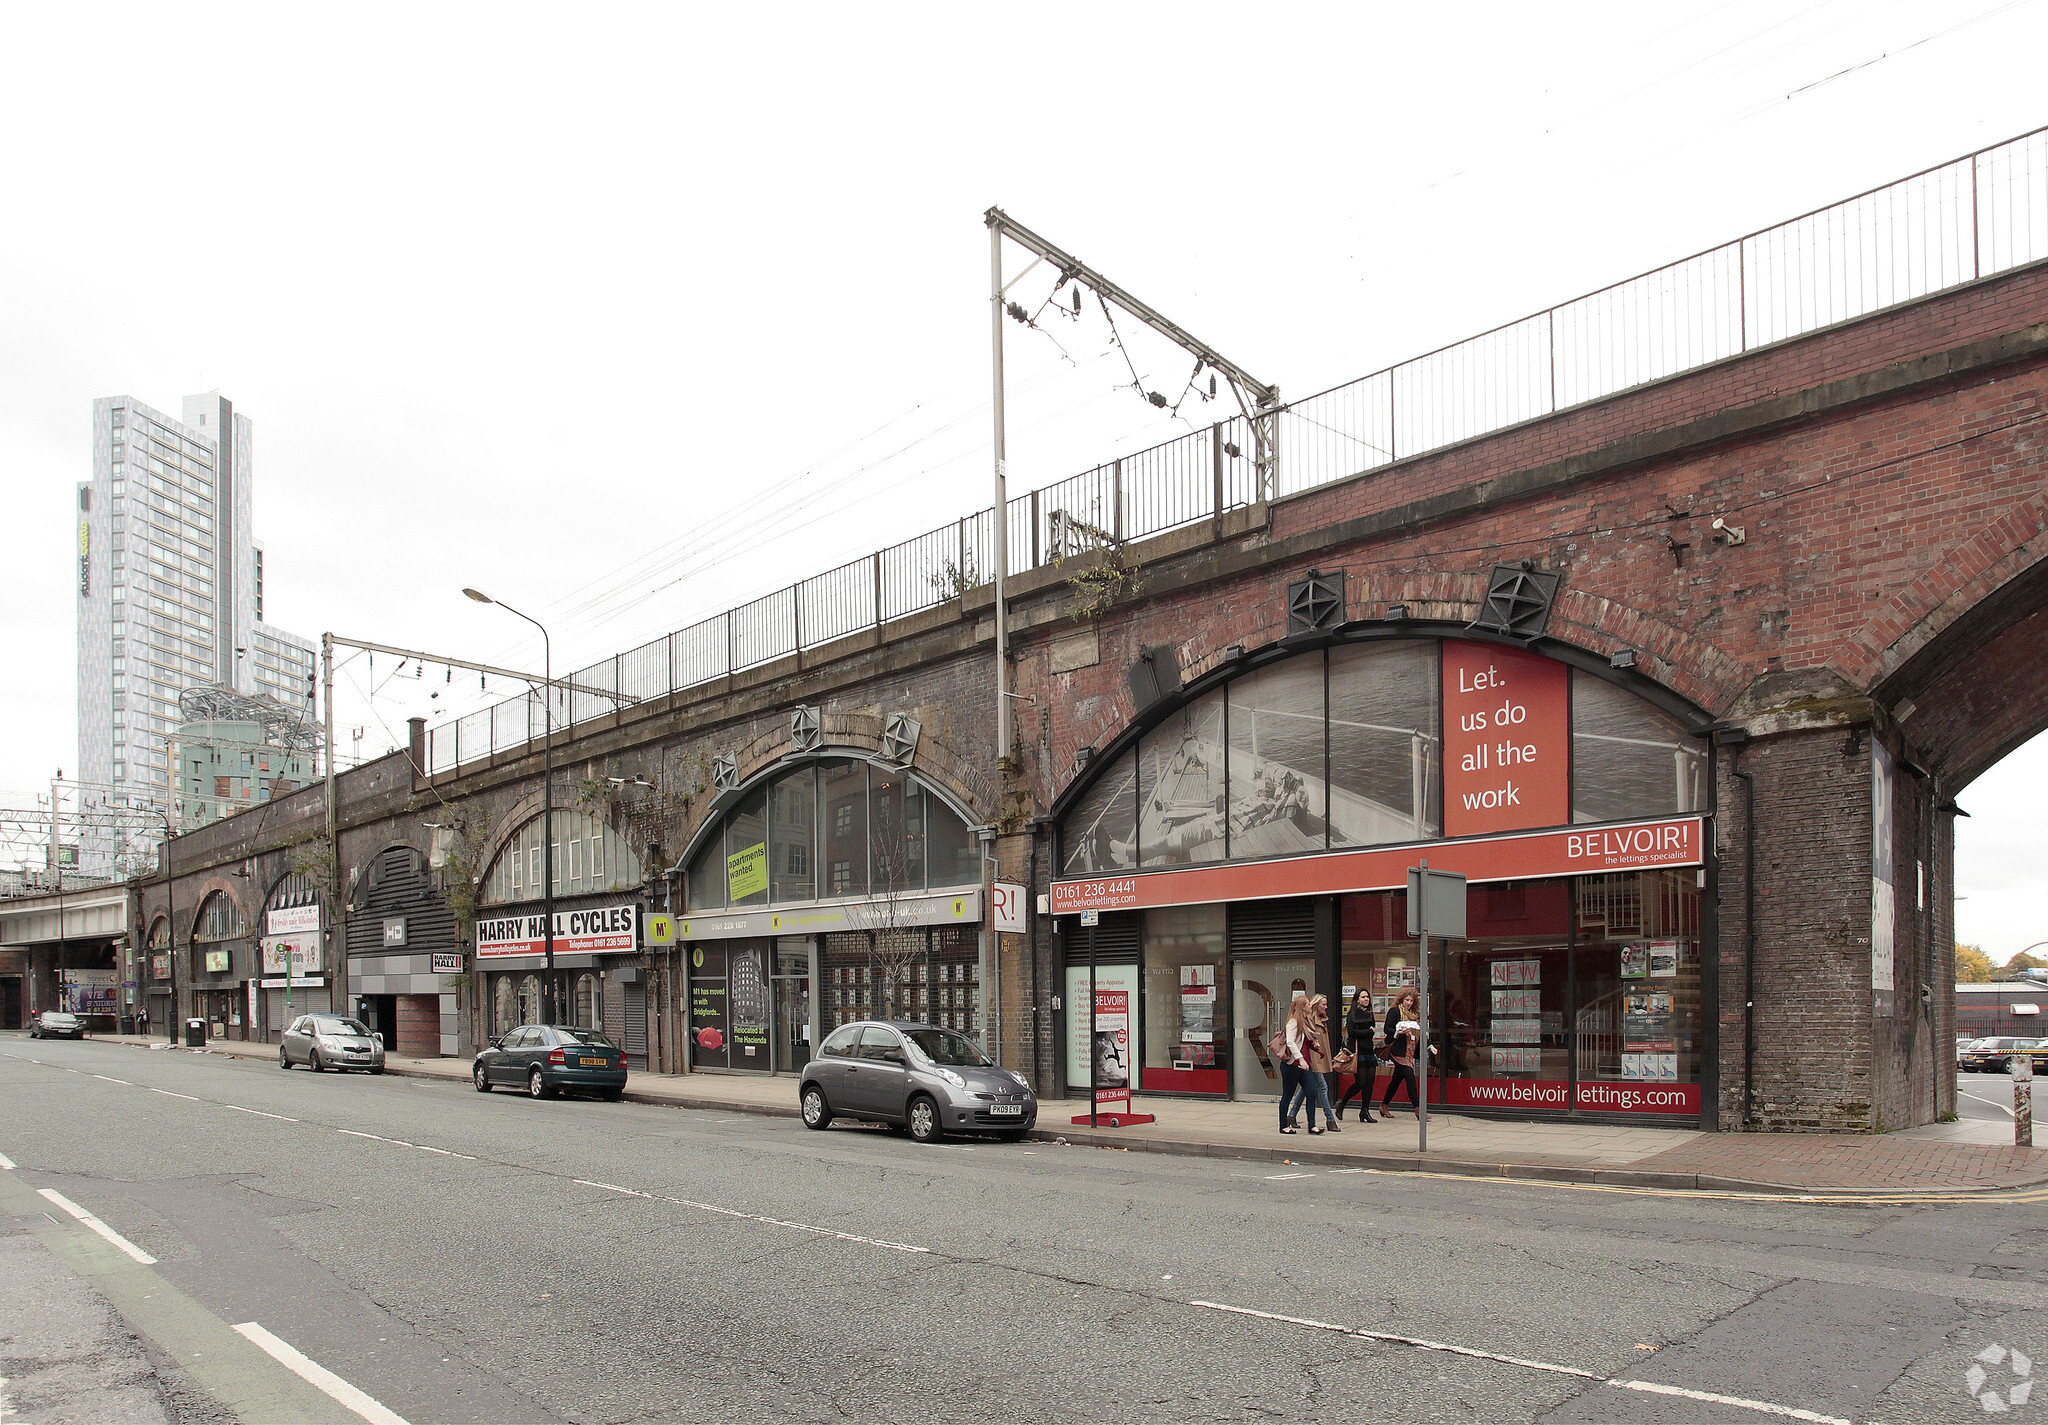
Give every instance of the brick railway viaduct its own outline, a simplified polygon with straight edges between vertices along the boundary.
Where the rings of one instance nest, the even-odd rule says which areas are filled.
[[[1089,774],[1161,711],[1228,676],[1234,663],[1371,634],[1469,637],[1493,566],[1521,562],[1559,577],[1547,631],[1531,647],[1656,700],[1699,738],[1709,767],[1701,904],[1705,1010],[1718,1044],[1700,1074],[1706,1127],[1877,1130],[1928,1122],[1953,1107],[1952,837],[1955,797],[2048,722],[2048,465],[2048,266],[2037,263],[1351,478],[1125,547],[1132,577],[1090,618],[1070,578],[1100,554],[1013,579],[1009,592],[1019,736],[1009,759],[993,756],[993,606],[988,587],[826,647],[577,725],[557,741],[556,803],[597,809],[632,845],[649,847],[643,904],[658,911],[683,883],[660,878],[731,798],[710,775],[715,759],[731,757],[741,785],[790,756],[796,709],[822,710],[821,745],[880,757],[887,716],[909,713],[922,727],[912,766],[990,834],[1003,877],[1047,890],[1056,820]],[[435,824],[465,817],[478,870],[539,807],[539,744],[428,778],[417,745],[340,776],[338,878],[361,916],[365,867],[398,847],[428,853]],[[179,961],[204,886],[259,900],[325,833],[326,803],[318,786],[175,841]],[[1000,938],[987,963],[998,1053],[1047,1090],[1062,1079],[1059,944],[1048,916]],[[1898,859],[1892,985],[1872,984],[1873,755],[1881,745],[1899,770],[1890,831]],[[681,1069],[687,969],[676,951],[631,958],[656,1010],[650,1068]],[[1287,591],[1310,571],[1341,572],[1342,610],[1315,629],[1290,633]],[[1147,649],[1171,648],[1184,690],[1141,707],[1130,671]],[[162,876],[142,886],[139,937],[162,915]],[[467,1049],[481,996],[465,987],[457,1030]],[[1715,520],[1742,531],[1740,544],[1716,541]]]

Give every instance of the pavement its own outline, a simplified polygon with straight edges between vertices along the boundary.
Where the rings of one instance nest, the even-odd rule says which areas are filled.
[[[1631,1127],[1569,1122],[1512,1122],[1431,1111],[1427,1153],[1419,1150],[1416,1118],[1406,1113],[1363,1125],[1348,1113],[1338,1134],[1280,1136],[1271,1104],[1149,1099],[1141,1107],[1156,1117],[1154,1124],[1087,1127],[1069,1121],[1088,1112],[1085,1100],[1042,1100],[1034,1139],[1180,1156],[1684,1190],[1879,1196],[2005,1192],[2048,1185],[2048,1147],[2014,1147],[2011,1115],[1988,1096],[2011,1089],[2003,1076],[1971,1075],[1964,1106],[1977,1116],[1879,1135],[1703,1132],[1653,1126]],[[700,1072],[676,1076],[636,1074],[625,1093],[628,1102],[781,1117],[798,1116],[793,1078]],[[467,1080],[469,1060],[387,1056],[387,1072],[397,1076]],[[275,1058],[274,1045],[219,1039],[204,1052],[243,1058]],[[162,1038],[95,1034],[94,1041],[164,1049]]]

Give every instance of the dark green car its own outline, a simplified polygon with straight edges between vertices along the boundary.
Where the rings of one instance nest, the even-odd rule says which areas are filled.
[[[628,1075],[625,1055],[600,1029],[564,1025],[523,1025],[505,1033],[474,1057],[473,1080],[477,1092],[486,1093],[496,1086],[523,1088],[532,1098],[546,1098],[564,1090],[592,1091],[615,1103],[622,1098]]]

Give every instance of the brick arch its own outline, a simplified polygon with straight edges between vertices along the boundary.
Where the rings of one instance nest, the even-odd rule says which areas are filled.
[[[1650,610],[1602,595],[1566,587],[1554,602],[1549,637],[1604,658],[1623,648],[1632,648],[1655,659],[1643,672],[1696,705],[1717,714],[1725,713],[1752,681],[1755,671],[1714,643],[1696,636]]]
[[[1861,684],[1872,687],[1899,670],[1976,607],[1998,597],[2001,591],[2018,582],[2048,554],[2048,493],[2040,494],[1989,521],[1972,537],[1941,551],[1922,575],[1888,598],[1848,642],[1861,656],[1859,665],[1847,671]]]
[[[1945,794],[1954,795],[2048,725],[2048,567],[2048,539],[2042,532],[2048,496],[2025,506],[2030,522],[1994,521],[1979,537],[1943,554],[1940,579],[1930,574],[1915,585],[1940,596],[1900,629],[1909,608],[1903,604],[1873,618],[1863,632],[1880,672],[1870,693],[1882,715],[1895,724],[1910,754],[1939,776]],[[2027,536],[2003,554],[1993,540],[2001,528]],[[1891,643],[1875,649],[1875,639],[1898,629]]]
[[[391,850],[401,848],[412,851],[419,856],[424,865],[431,853],[429,848],[418,845],[403,835],[394,835],[358,860],[359,873],[346,896],[347,907],[351,911],[361,908],[368,886],[368,868],[379,858]]]
[[[881,761],[881,715],[861,714],[827,714],[823,720],[823,739],[815,753],[801,755],[804,761],[848,753],[891,767],[901,766],[916,773],[923,781],[937,789],[961,812],[970,828],[983,823],[973,797],[965,793],[956,779],[946,774],[950,767],[965,765],[947,748],[944,759],[927,759],[927,747],[933,742],[928,733],[921,736],[916,754],[907,765]],[[732,808],[730,802],[719,803],[719,798],[706,798],[703,810],[689,822],[679,843],[675,867],[685,866],[697,851],[699,841],[705,829]],[[780,767],[797,765],[791,754],[787,734],[782,735],[775,756],[755,759],[742,765],[738,789],[742,791],[771,777]],[[864,719],[874,725],[869,736],[862,738],[857,728],[845,727],[836,736],[834,723]]]
[[[216,893],[223,894],[241,911],[245,929],[244,938],[257,935],[256,915],[260,915],[260,910],[254,915],[229,878],[216,874],[209,876],[199,884],[189,916],[186,943],[193,943],[200,923],[200,915],[208,902]]]

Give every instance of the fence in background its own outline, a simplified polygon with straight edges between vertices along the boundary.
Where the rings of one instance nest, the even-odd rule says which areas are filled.
[[[1012,499],[1002,522],[1011,572],[1035,569],[1096,546],[1164,533],[1271,497],[1298,493],[2048,257],[2048,129],[2042,129],[1724,244],[1288,405],[1278,412],[1273,488],[1259,490],[1249,430],[1241,417],[1129,455]],[[567,682],[620,695],[552,690],[557,730],[638,701],[693,687],[938,605],[992,577],[995,511],[985,509],[567,675]],[[542,736],[543,704],[538,690],[429,731],[429,773],[518,748]]]

